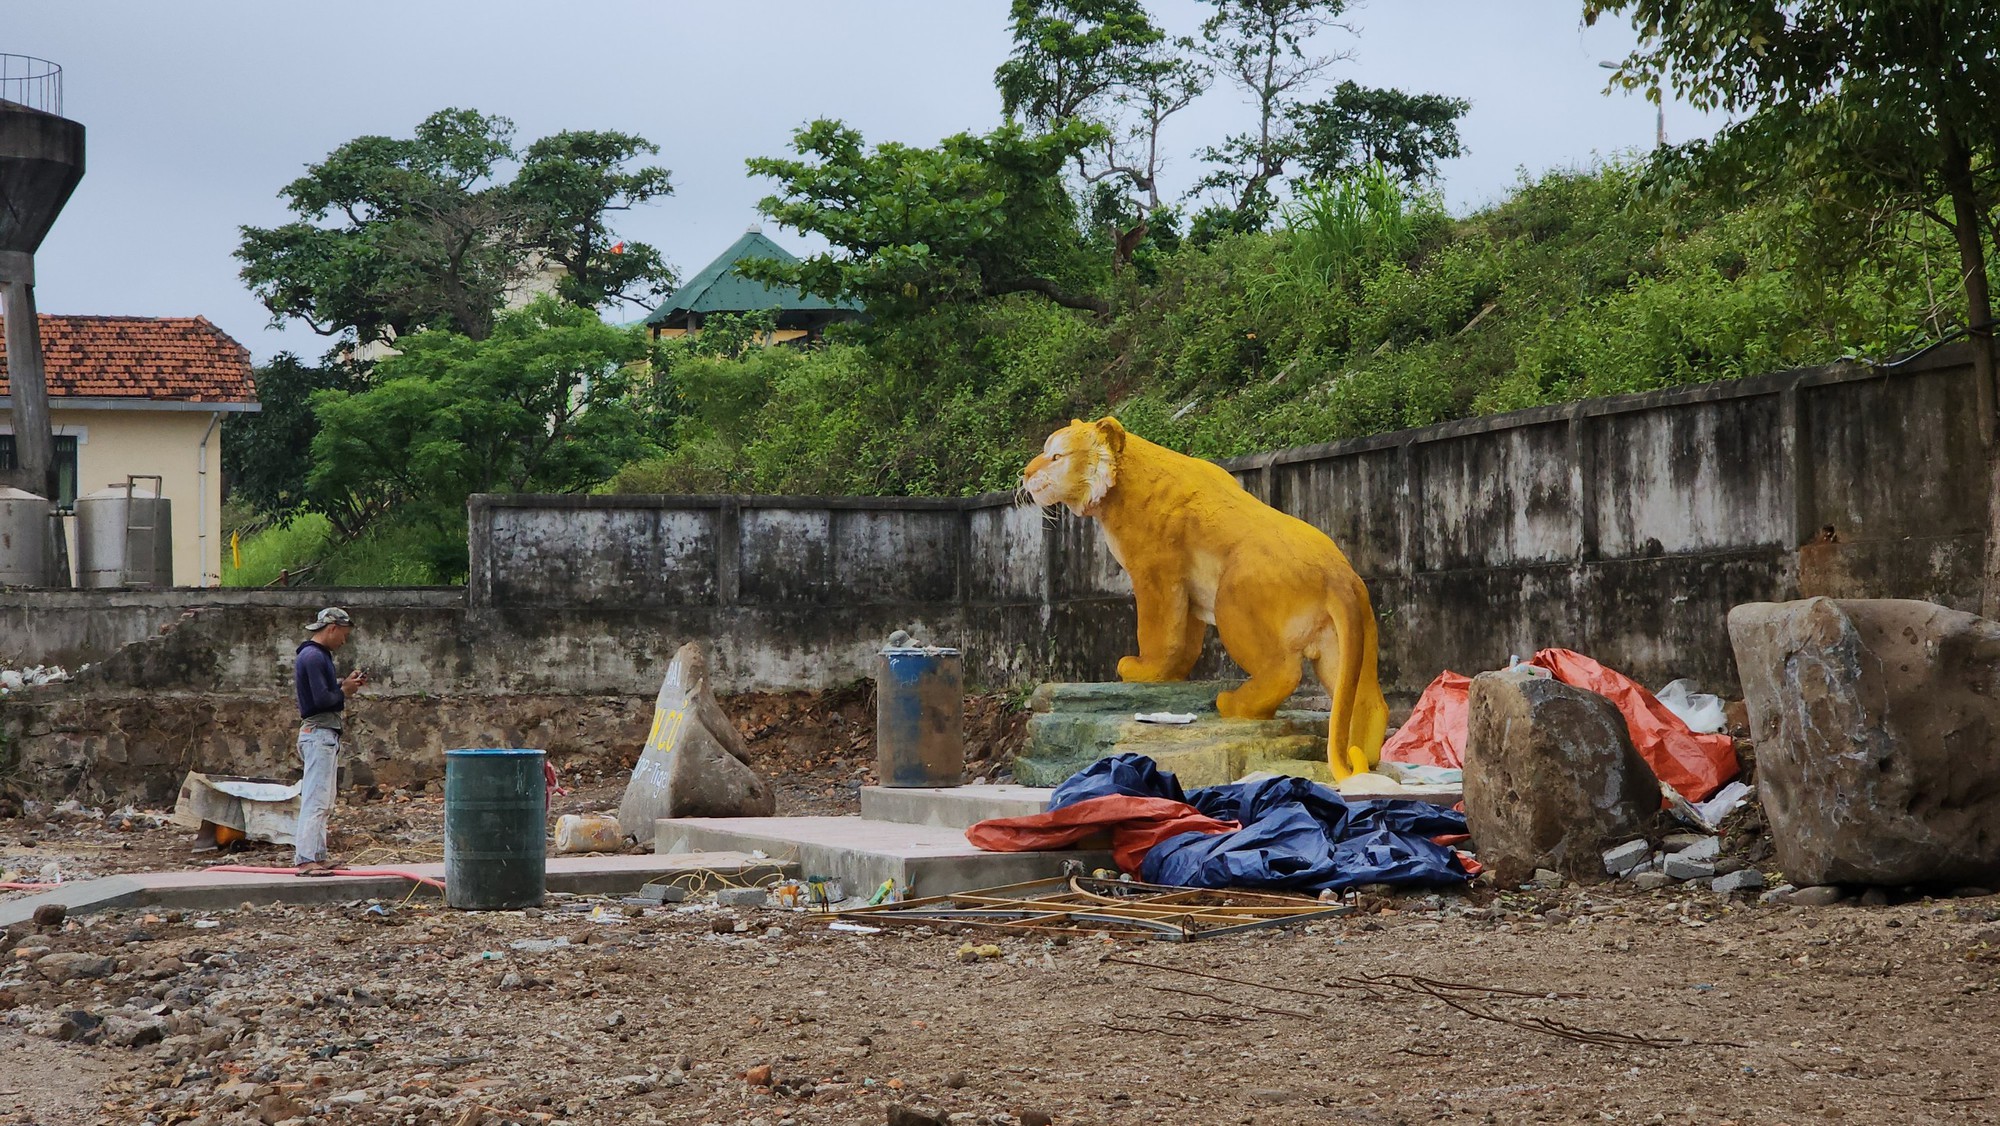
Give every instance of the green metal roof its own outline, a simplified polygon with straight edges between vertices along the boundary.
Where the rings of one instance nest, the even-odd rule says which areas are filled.
[[[861,310],[860,304],[850,301],[832,302],[785,285],[771,286],[742,276],[735,267],[744,259],[771,259],[790,264],[798,259],[753,228],[683,285],[645,320],[648,325],[661,325],[681,314],[735,313],[766,310],[799,311]]]

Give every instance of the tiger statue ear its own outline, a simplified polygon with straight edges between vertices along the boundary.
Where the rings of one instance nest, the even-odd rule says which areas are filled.
[[[1122,425],[1115,417],[1107,416],[1094,423],[1102,441],[1115,452],[1122,452],[1126,444],[1127,432]]]

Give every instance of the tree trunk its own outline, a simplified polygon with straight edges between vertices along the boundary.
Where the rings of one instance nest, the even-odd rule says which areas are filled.
[[[1110,313],[1109,301],[1095,295],[1072,293],[1064,290],[1048,279],[1037,277],[1027,277],[987,283],[984,289],[987,296],[994,297],[1014,293],[1036,293],[1061,306],[1106,315]]]
[[[1973,189],[1968,160],[1963,166],[1954,161],[1947,179],[1954,210],[1954,232],[1959,251],[1967,305],[1967,332],[1971,345],[1977,422],[1988,465],[1989,495],[1981,591],[1980,615],[2000,620],[2000,442],[1996,442],[1996,404],[2000,404],[2000,385],[1996,385],[1993,308],[1985,256],[1983,211]]]

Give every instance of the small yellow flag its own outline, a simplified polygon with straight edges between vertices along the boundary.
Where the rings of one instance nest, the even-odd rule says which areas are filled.
[[[240,539],[240,532],[232,531],[230,543],[232,562],[232,569],[241,570]]]

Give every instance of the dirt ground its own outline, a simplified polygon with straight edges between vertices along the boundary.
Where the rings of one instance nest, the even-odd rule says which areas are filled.
[[[690,903],[596,924],[558,898],[542,911],[469,915],[411,903],[185,914],[110,913],[8,938],[0,995],[0,1121],[45,1124],[112,1122],[543,1123],[925,1123],[889,1110],[900,1105],[951,1123],[1094,1123],[1541,1122],[1792,1123],[1810,1121],[1988,1122],[2000,1116],[1991,1076],[2000,1065],[2000,899],[1810,908],[1727,902],[1710,893],[1637,893],[1609,886],[1500,896],[1477,886],[1466,893],[1368,898],[1356,914],[1295,930],[1184,945],[1003,937],[1001,958],[960,961],[968,937],[916,930],[837,934],[811,915]],[[54,972],[42,948],[84,956]],[[109,975],[51,981],[79,967]]]
[[[1461,888],[1362,896],[1348,915],[1286,930],[1188,944],[890,929],[871,935],[830,930],[826,918],[777,909],[724,909],[706,897],[659,908],[555,895],[541,911],[469,914],[444,910],[430,894],[325,907],[93,915],[0,936],[0,1122],[58,1126],[87,1123],[577,1124],[973,1124],[1582,1122],[1586,1123],[2000,1122],[2000,896],[1907,900],[1886,906],[1789,907],[1678,887],[1643,893],[1624,883],[1505,893],[1484,882]],[[737,698],[731,709],[779,783],[781,812],[850,812],[868,774],[865,699]],[[69,877],[194,864],[184,830],[150,827],[149,816],[55,809],[0,821],[0,869],[56,861]],[[440,795],[348,791],[336,816],[336,848],[355,861],[420,860],[440,855]],[[623,763],[572,763],[554,813],[615,807]],[[998,701],[974,725],[974,773],[1003,779],[1018,720]],[[267,847],[228,860],[283,860]],[[999,957],[964,952],[991,941]]]

